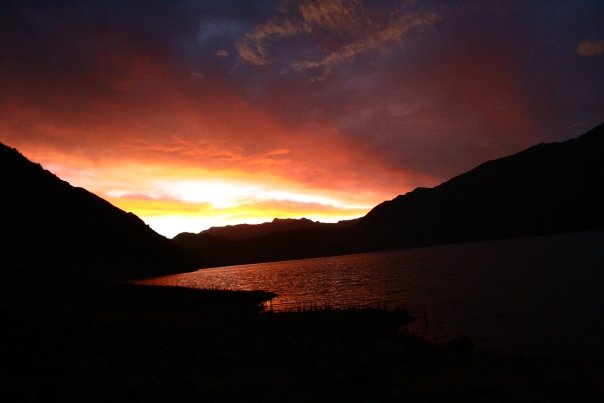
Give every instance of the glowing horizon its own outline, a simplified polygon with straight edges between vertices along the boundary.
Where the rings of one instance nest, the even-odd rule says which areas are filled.
[[[4,34],[0,49],[0,140],[75,186],[81,186],[140,218],[166,237],[184,231],[199,232],[210,226],[270,221],[274,218],[306,218],[328,222],[360,217],[376,205],[420,186],[432,187],[487,160],[508,155],[538,143],[564,140],[579,135],[599,123],[604,115],[604,37],[595,15],[604,13],[604,3],[593,0],[567,5],[539,2],[478,2],[333,0],[198,2],[159,2],[145,5],[87,0],[64,4],[24,1],[8,3],[0,14]]]
[[[276,218],[307,218],[314,221],[333,222],[357,218],[365,214],[381,200],[379,195],[366,193],[362,195],[355,195],[352,202],[345,200],[351,197],[345,193],[327,189],[312,189],[273,175],[252,174],[235,170],[211,172],[205,169],[144,162],[100,163],[46,152],[39,153],[23,152],[26,156],[74,186],[85,188],[125,211],[134,213],[157,232],[170,238],[182,232],[200,232],[211,227],[241,224],[256,224],[271,221]],[[67,165],[55,161],[66,161]]]

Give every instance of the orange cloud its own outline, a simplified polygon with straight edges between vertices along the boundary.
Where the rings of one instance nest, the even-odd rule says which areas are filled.
[[[301,15],[303,21],[306,25],[305,30],[310,31],[315,27],[334,30],[349,29],[357,24],[361,14],[362,2],[359,0],[350,0],[346,1],[340,0],[317,0],[300,3],[298,9]]]
[[[577,54],[581,56],[592,56],[604,53],[604,40],[595,41],[589,40],[591,39],[587,39],[581,43],[577,49]]]
[[[399,9],[373,22],[365,10],[362,1],[322,0],[310,0],[301,3],[291,12],[254,27],[252,31],[236,42],[235,47],[242,61],[257,66],[265,66],[271,62],[269,47],[270,41],[302,34],[314,34],[318,31],[337,32],[347,32],[351,39],[317,61],[307,60],[291,62],[290,67],[296,71],[323,68],[323,75],[315,79],[324,80],[338,64],[348,61],[352,61],[364,53],[375,50],[385,51],[395,43],[402,48],[404,40],[410,30],[423,26],[432,25],[438,18],[430,13],[419,15],[403,13]]]
[[[335,67],[344,62],[354,60],[362,54],[373,50],[386,51],[390,45],[397,44],[402,48],[404,38],[410,30],[421,26],[433,24],[437,19],[436,15],[430,14],[422,16],[411,16],[399,14],[393,16],[386,27],[376,32],[370,34],[361,38],[357,41],[344,45],[336,51],[330,53],[318,61],[297,61],[292,64],[293,70],[305,70],[310,69],[323,68],[324,72],[320,79],[324,79],[332,72]]]

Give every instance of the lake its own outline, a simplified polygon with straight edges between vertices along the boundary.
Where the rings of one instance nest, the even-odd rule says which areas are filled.
[[[196,288],[214,288],[240,290],[262,289],[280,294],[268,305],[275,311],[327,306],[377,306],[388,309],[408,309],[417,319],[408,331],[434,342],[443,342],[464,335],[470,336],[478,349],[553,354],[567,352],[577,353],[604,352],[604,231],[597,231],[393,251],[205,269],[190,273],[145,280],[139,283],[148,284],[173,285]]]

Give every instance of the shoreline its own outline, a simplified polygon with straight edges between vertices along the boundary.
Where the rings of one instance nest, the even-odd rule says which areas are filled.
[[[601,396],[602,356],[591,357],[589,362],[580,357],[560,359],[553,357],[511,357],[485,354],[460,341],[457,345],[438,346],[405,334],[402,330],[411,320],[405,313],[380,310],[331,310],[285,313],[260,313],[260,303],[273,294],[262,292],[238,292],[129,285],[72,285],[68,286],[29,288],[9,294],[8,336],[16,361],[10,363],[9,388],[26,401],[70,400],[103,401],[110,399],[146,401],[423,401],[444,401],[464,399],[475,401],[507,400],[526,401],[539,397],[571,401],[579,395],[586,401],[595,401]]]

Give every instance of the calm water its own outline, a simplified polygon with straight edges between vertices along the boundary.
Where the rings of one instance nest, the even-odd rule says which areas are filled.
[[[220,288],[242,290],[262,289],[279,293],[271,303],[275,310],[314,305],[332,305],[379,304],[390,309],[407,308],[418,318],[410,331],[436,342],[443,342],[462,335],[469,335],[479,348],[521,352],[604,352],[604,232],[581,233],[385,252],[207,269],[196,272],[147,280],[143,283],[203,288]]]

